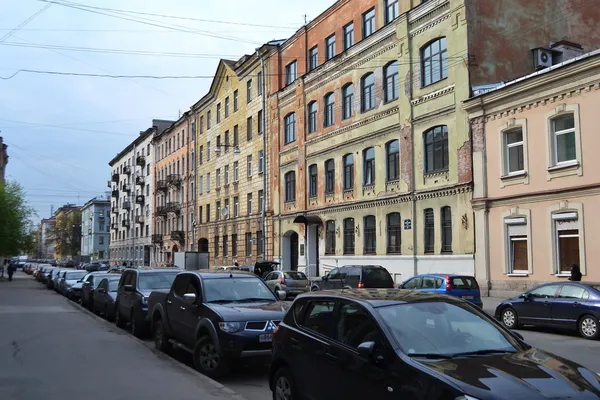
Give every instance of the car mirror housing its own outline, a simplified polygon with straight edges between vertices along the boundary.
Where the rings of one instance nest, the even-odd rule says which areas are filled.
[[[133,292],[133,286],[131,285],[124,285],[123,290],[126,292]]]
[[[366,357],[370,357],[372,354],[375,346],[375,342],[370,341],[372,342],[364,342],[359,345],[357,349],[358,353],[363,356]]]
[[[286,300],[287,294],[285,291],[280,290],[276,292],[279,299],[283,301]]]
[[[196,299],[196,294],[194,293],[185,293],[183,297],[184,301],[188,304],[190,305],[195,303]]]

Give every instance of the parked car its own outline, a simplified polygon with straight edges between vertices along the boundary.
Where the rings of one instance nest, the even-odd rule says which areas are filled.
[[[398,288],[438,293],[458,297],[471,302],[483,309],[483,305],[480,294],[480,289],[475,277],[466,275],[444,274],[422,274],[411,278],[402,283]]]
[[[583,366],[528,345],[517,332],[512,332],[482,311],[459,298],[439,294],[405,290],[350,290],[313,292],[298,296],[275,333],[273,341],[273,356],[269,374],[269,383],[274,399],[365,399],[424,399],[485,400],[516,399],[539,400],[551,398],[578,399],[597,399],[600,394],[600,377]]]
[[[213,379],[226,375],[236,360],[243,357],[262,357],[269,359],[271,352],[272,333],[283,317],[285,310],[283,305],[261,278],[253,274],[241,272],[188,271],[178,274],[168,292],[152,292],[148,301],[156,349],[167,353],[173,345],[190,352],[193,357],[194,368]],[[286,294],[279,292],[281,298]]]
[[[56,268],[52,268],[46,276],[44,280],[44,281],[46,285],[47,289],[53,289],[54,285],[54,279],[61,270],[62,269]]]
[[[92,311],[94,292],[103,277],[110,275],[105,272],[89,272],[83,279],[83,284],[81,290],[81,305],[86,308]]]
[[[310,291],[309,281],[307,277],[304,273],[295,271],[273,271],[264,278],[265,282],[270,289],[276,292],[279,291],[283,291],[286,293],[286,297],[293,296]]]
[[[73,286],[79,282],[83,278],[87,275],[87,272],[82,270],[69,270],[65,272],[63,278],[59,282],[59,292],[65,296],[69,298],[73,297]]]
[[[326,275],[319,279],[311,281],[311,291],[332,289],[355,288],[363,289],[364,288],[394,288],[394,282],[392,277],[384,267],[375,265],[349,265],[338,268],[334,268]]]
[[[600,339],[600,283],[578,282],[561,282],[541,285],[526,292],[517,297],[505,300],[498,305],[495,311],[495,316],[507,327],[514,329],[527,325],[541,327],[550,327],[578,331],[583,338],[590,339]]]
[[[53,281],[52,288],[57,292],[61,291],[60,290],[60,282],[64,277],[67,271],[67,270],[62,269],[57,272],[58,273],[53,274]]]
[[[120,275],[111,275],[101,279],[95,292],[93,299],[93,305],[92,309],[94,313],[102,315],[109,321],[113,321],[115,317],[115,302],[117,295],[118,286],[119,286]]]
[[[148,332],[150,327],[150,323],[148,315],[148,298],[153,291],[161,290],[168,291],[171,287],[176,275],[181,271],[177,269],[130,268],[121,273],[115,306],[116,310],[115,322],[118,327],[124,328],[130,322],[132,334],[138,337],[144,337]]]

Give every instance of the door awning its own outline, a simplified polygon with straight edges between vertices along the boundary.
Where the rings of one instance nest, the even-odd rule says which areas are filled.
[[[311,215],[300,215],[295,218],[293,222],[295,223],[299,223],[307,225],[320,225],[322,224],[322,220],[319,216]]]

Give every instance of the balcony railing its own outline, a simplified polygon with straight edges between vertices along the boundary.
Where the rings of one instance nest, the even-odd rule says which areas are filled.
[[[122,208],[128,210],[132,209],[131,208],[131,203],[129,201],[125,201],[127,202],[124,202]]]
[[[112,190],[112,197],[117,197],[118,199],[119,195],[119,190]]]
[[[144,177],[140,176],[137,176],[135,181],[136,185],[140,186],[144,186],[145,185],[145,181]]]
[[[145,196],[143,195],[137,195],[135,199],[136,204],[144,204],[145,198]]]
[[[173,241],[183,242],[185,239],[185,233],[182,231],[171,231],[170,236]]]
[[[157,190],[162,191],[166,191],[168,188],[168,182],[165,180],[161,180],[157,181]]]
[[[113,173],[112,176],[112,182],[119,182],[119,177],[120,177],[118,173]]]
[[[122,226],[128,228],[130,227],[130,221],[128,220],[123,220],[122,222]]]
[[[145,157],[143,156],[137,156],[136,159],[136,165],[140,166],[144,166],[146,162]]]
[[[166,204],[165,208],[167,213],[179,213],[181,208],[181,207],[180,203],[176,202],[170,202]]]
[[[117,230],[119,226],[118,227],[118,223],[113,223],[112,222],[111,227],[113,230]]]
[[[159,216],[165,216],[167,214],[167,210],[165,206],[158,206],[156,209],[156,215]]]
[[[128,175],[130,175],[132,171],[132,170],[131,166],[126,166],[123,168],[123,172]]]
[[[173,185],[180,185],[182,181],[182,179],[181,175],[177,174],[170,174],[167,176],[167,180],[168,184]]]
[[[123,183],[122,188],[122,190],[128,193],[132,192],[131,191],[131,185],[126,183]]]
[[[162,235],[158,234],[153,234],[152,237],[152,243],[155,244],[161,244],[163,243],[163,239]]]
[[[135,216],[135,222],[138,224],[143,224],[144,222],[144,216],[142,215],[139,215]]]

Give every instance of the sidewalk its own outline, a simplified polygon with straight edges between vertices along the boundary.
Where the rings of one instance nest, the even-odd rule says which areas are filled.
[[[489,297],[482,297],[483,306],[483,310],[489,314],[493,316],[496,308],[500,302],[504,301],[506,299],[501,298]]]

